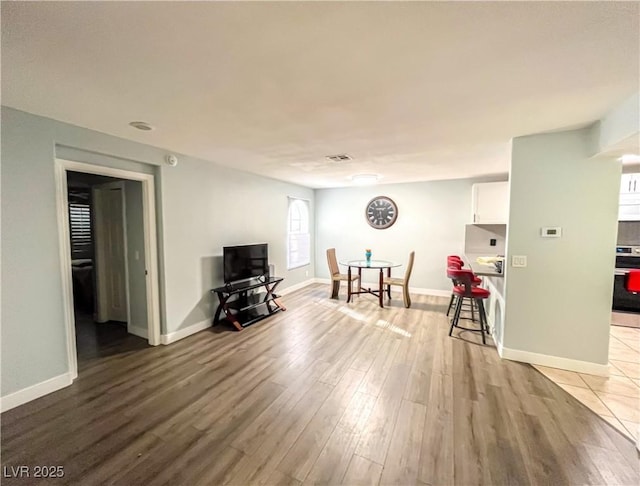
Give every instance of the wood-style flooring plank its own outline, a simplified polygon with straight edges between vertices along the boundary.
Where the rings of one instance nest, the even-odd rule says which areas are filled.
[[[278,470],[300,481],[304,481],[345,410],[363,380],[364,372],[357,370],[347,370],[343,377],[333,389],[327,398],[278,466]]]
[[[381,484],[415,484],[418,478],[424,425],[426,414],[426,406],[417,403],[403,400],[401,406],[388,453],[385,459],[383,472],[380,480]]]
[[[360,456],[354,454],[344,477],[342,483],[346,485],[361,486],[375,486],[379,483],[382,472],[383,466]]]
[[[238,333],[220,325],[167,346],[152,347],[110,344],[109,350],[83,353],[79,376],[71,386],[1,414],[2,467],[63,465],[66,477],[48,483],[73,485],[134,484],[156,485],[363,484],[467,485],[472,484],[639,484],[638,452],[631,441],[529,365],[500,359],[490,341],[483,346],[478,333],[460,332],[448,337],[447,298],[415,294],[411,309],[404,308],[397,295],[381,309],[371,296],[360,296],[351,303],[330,299],[328,285],[315,284],[283,297],[288,309]],[[32,484],[14,477],[2,477],[2,485]]]

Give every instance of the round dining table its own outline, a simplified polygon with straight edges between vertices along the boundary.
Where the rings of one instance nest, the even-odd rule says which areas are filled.
[[[367,293],[374,295],[378,297],[380,307],[384,307],[383,303],[384,289],[383,285],[384,275],[384,271],[386,268],[387,277],[391,277],[391,268],[398,267],[402,264],[384,260],[351,260],[342,262],[340,264],[348,267],[348,286],[347,284],[348,292],[347,304],[351,301],[352,295]],[[375,269],[379,271],[379,289],[364,288],[362,285],[362,269]],[[352,273],[352,269],[357,269],[358,273],[358,290],[353,292],[351,283]],[[389,298],[390,296],[390,288],[389,290]]]

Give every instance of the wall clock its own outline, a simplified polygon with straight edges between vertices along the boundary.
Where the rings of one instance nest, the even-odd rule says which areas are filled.
[[[393,200],[385,196],[377,196],[368,203],[365,210],[365,216],[369,225],[377,229],[384,229],[388,228],[394,224],[397,218],[398,214],[397,206]]]

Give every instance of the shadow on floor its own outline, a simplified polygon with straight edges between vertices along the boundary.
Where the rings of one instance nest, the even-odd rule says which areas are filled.
[[[148,348],[149,346],[147,340],[128,333],[126,323],[111,321],[104,323],[96,323],[90,314],[76,309],[75,320],[76,344],[78,359],[78,367],[79,373],[93,362],[101,358]]]

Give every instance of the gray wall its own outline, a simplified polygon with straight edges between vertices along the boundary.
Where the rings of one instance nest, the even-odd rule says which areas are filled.
[[[125,181],[125,203],[127,247],[127,261],[130,321],[127,326],[135,328],[134,333],[141,335],[146,335],[148,327],[147,316],[147,301],[145,266],[144,229],[143,218],[143,206],[142,183],[138,181]]]
[[[158,214],[162,332],[168,333],[211,317],[212,302],[207,300],[209,286],[219,281],[221,247],[227,244],[260,241],[270,243],[270,259],[276,264],[277,274],[287,277],[282,288],[296,284],[314,275],[314,264],[287,273],[285,261],[287,194],[309,198],[313,212],[313,190],[223,168],[214,164],[179,155],[180,164],[175,168],[164,165],[165,150],[121,139],[86,129],[2,107],[1,227],[2,261],[1,277],[2,285],[1,334],[2,396],[66,373],[67,367],[58,236],[55,203],[54,157],[155,174],[157,185],[156,197]]]
[[[335,247],[338,260],[363,259],[365,248],[372,248],[373,258],[391,260],[402,263],[403,267],[393,270],[393,276],[403,276],[409,252],[415,250],[416,254],[414,268],[411,279],[411,287],[446,291],[451,289],[451,283],[445,276],[446,256],[450,254],[460,254],[463,250],[466,224],[470,222],[471,206],[471,187],[475,180],[450,180],[444,181],[385,185],[350,188],[316,190],[316,275],[321,278],[330,278],[325,254],[328,248]],[[365,220],[365,207],[369,200],[378,195],[384,195],[392,198],[398,206],[398,219],[394,225],[384,231],[371,228]],[[375,282],[377,277],[373,273],[363,276],[363,280]]]
[[[297,196],[310,200],[310,213],[313,218],[314,204],[313,190],[253,175],[219,167],[207,162],[193,160],[188,163],[179,163],[177,167],[163,168],[162,187],[165,236],[164,234],[168,332],[172,332],[211,318],[218,300],[209,290],[222,284],[222,247],[240,244],[265,243],[269,244],[269,262],[274,265],[276,275],[286,277],[280,288],[285,288],[313,277],[315,272],[313,264],[290,271],[286,269],[286,243],[288,201],[287,196]]]
[[[607,363],[617,224],[618,193],[621,173],[620,163],[613,159],[590,158],[589,148],[594,143],[589,138],[591,131],[587,129],[514,138],[510,177],[510,209],[507,239],[507,263],[515,255],[526,255],[529,259],[527,268],[508,267],[506,273],[504,347],[512,349],[601,364]],[[559,226],[563,229],[562,239],[540,239],[540,227]]]

